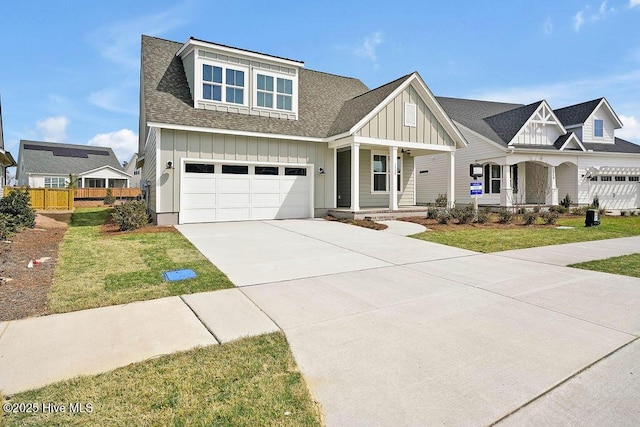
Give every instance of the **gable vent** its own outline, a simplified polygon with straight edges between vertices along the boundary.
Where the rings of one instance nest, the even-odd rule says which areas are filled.
[[[416,104],[408,103],[404,103],[404,125],[410,127],[416,127],[417,121],[417,113]]]

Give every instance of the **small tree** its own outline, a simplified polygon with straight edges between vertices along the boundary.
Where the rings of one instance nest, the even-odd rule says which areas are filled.
[[[131,200],[119,205],[115,206],[115,211],[112,215],[113,220],[119,227],[121,231],[131,230],[140,228],[147,224],[149,220],[149,217],[146,208],[146,204],[142,201]]]
[[[104,204],[108,205],[112,205],[114,204],[116,199],[115,198],[113,194],[113,192],[111,188],[107,188],[106,190],[106,194],[103,201],[104,201]]]
[[[74,177],[71,173],[68,175],[68,179],[67,188],[69,189],[73,189],[77,188],[78,184],[78,177],[76,176]]]
[[[562,201],[560,201],[560,205],[566,208],[568,208],[571,206],[572,202],[570,195],[567,193]]]
[[[28,190],[23,191],[15,189],[9,192],[9,194],[0,200],[0,234],[2,238],[8,237],[18,232],[24,227],[35,228],[35,211],[30,205],[30,196]]]

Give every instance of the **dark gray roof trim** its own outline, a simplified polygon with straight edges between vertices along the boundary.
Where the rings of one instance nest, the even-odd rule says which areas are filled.
[[[636,154],[640,154],[640,145],[621,139],[616,137],[614,144],[590,143],[583,143],[584,147],[588,150],[603,152],[620,153]]]
[[[559,150],[562,148],[562,147],[571,136],[575,132],[569,132],[569,133],[562,135],[554,142],[553,146]]]
[[[106,165],[123,172],[123,168],[111,148],[70,144],[55,143],[21,140],[19,148],[24,169],[24,173],[47,173],[59,175],[77,174],[100,168]]]

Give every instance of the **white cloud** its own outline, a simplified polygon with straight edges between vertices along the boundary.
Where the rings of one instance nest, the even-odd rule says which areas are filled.
[[[135,92],[136,85],[125,83],[121,86],[111,86],[92,93],[88,97],[89,102],[97,106],[109,111],[131,115],[137,115],[138,113],[136,100],[132,96]]]
[[[544,33],[548,35],[552,33],[553,31],[553,24],[551,19],[550,17],[546,19],[543,25],[543,29]]]
[[[114,152],[120,161],[128,161],[133,154],[138,150],[138,135],[127,128],[112,132],[99,134],[96,135],[88,141],[88,145],[95,146],[110,147]]]
[[[574,24],[574,28],[576,32],[581,30],[580,29],[584,23],[584,12],[580,10],[573,18]]]
[[[38,134],[38,138],[48,142],[65,142],[67,137],[66,133],[66,129],[69,123],[69,119],[64,116],[57,116],[53,117],[49,117],[37,122],[36,126]]]
[[[616,130],[616,136],[636,143],[640,144],[640,119],[633,116],[620,115],[619,117],[623,124],[623,128],[619,130]]]
[[[629,3],[629,8],[633,8],[637,6],[640,6],[640,0],[630,0]]]
[[[365,38],[361,46],[360,46],[353,50],[355,54],[362,57],[368,58],[372,61],[377,61],[377,57],[376,50],[379,45],[383,42],[383,37],[382,32],[378,31],[371,34],[366,37]]]

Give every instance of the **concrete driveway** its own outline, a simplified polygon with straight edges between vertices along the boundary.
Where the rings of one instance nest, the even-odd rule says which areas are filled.
[[[286,333],[290,346],[315,398],[321,403],[327,425],[486,425],[498,422],[514,425],[594,424],[637,425],[640,418],[640,356],[640,279],[573,269],[545,262],[539,249],[533,262],[523,252],[486,255],[318,219],[178,226],[180,230]],[[640,252],[640,239],[625,240],[632,250]]]

